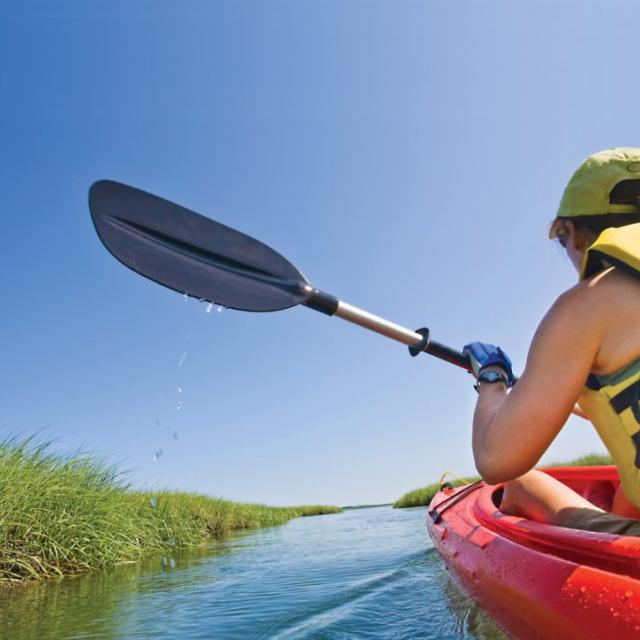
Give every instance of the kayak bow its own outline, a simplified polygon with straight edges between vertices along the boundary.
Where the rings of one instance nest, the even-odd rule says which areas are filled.
[[[610,637],[622,640],[640,639],[640,538],[576,530],[539,523],[501,513],[497,507],[500,485],[492,486],[480,483],[438,493],[431,502],[427,519],[428,531],[445,564],[462,588],[487,611],[509,635],[522,640],[599,640]],[[587,497],[595,493],[612,495],[619,484],[617,469],[611,466],[544,469],[551,475]]]

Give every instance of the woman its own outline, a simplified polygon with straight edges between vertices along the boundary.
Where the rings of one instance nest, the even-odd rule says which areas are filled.
[[[473,448],[476,465],[483,478],[490,484],[506,482],[501,508],[506,513],[560,526],[640,536],[640,471],[640,149],[621,148],[596,153],[585,160],[568,183],[549,235],[559,240],[580,275],[580,282],[558,298],[539,326],[532,342],[524,374],[508,394],[513,378],[510,359],[497,347],[476,342],[466,346],[477,378],[478,399],[473,422]],[[545,473],[531,470],[559,432],[576,404],[593,423],[620,472],[622,484],[615,497],[609,514]]]

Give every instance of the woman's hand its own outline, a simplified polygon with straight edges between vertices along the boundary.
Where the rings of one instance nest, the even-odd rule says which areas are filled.
[[[476,378],[484,371],[490,368],[500,370],[507,375],[508,386],[512,386],[514,379],[511,360],[502,350],[499,346],[495,346],[487,343],[477,342],[473,342],[464,346],[463,353],[469,357],[473,372]]]

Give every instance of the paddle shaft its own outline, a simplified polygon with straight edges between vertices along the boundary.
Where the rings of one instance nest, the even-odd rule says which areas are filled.
[[[309,297],[301,304],[325,314],[338,317],[397,341],[409,347],[416,345],[423,340],[423,335],[352,305],[339,300],[329,294],[313,288],[309,285],[304,285]],[[422,351],[471,372],[470,359],[461,352],[429,339]]]
[[[410,346],[416,345],[422,340],[423,336],[413,331],[363,310],[340,300],[335,315],[338,317]],[[470,371],[471,369],[468,357],[460,352],[432,340],[429,340],[424,352]]]

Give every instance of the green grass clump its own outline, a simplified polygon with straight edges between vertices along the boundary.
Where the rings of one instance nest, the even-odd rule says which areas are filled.
[[[612,465],[613,461],[610,455],[606,454],[597,454],[593,453],[591,454],[587,454],[571,461],[563,461],[542,465],[542,468],[549,467],[582,466],[589,466]]]
[[[82,455],[63,456],[52,454],[46,445],[37,446],[27,442],[0,442],[0,584],[84,572],[115,565],[120,562],[135,561],[147,555],[198,546],[237,530],[279,525],[295,517],[339,512],[340,508],[324,506],[277,507],[237,503],[184,492],[136,492],[123,482],[117,471],[90,456]]]
[[[326,505],[309,505],[305,506],[292,507],[295,512],[295,517],[304,517],[320,515],[333,514],[341,512],[343,509],[339,507]]]
[[[427,506],[439,490],[440,483],[434,483],[406,493],[397,500],[393,505],[394,508],[403,508],[423,506]],[[556,462],[551,464],[544,465],[544,467],[583,466],[588,466],[609,465],[613,464],[611,457],[606,454],[588,454],[571,461]],[[479,480],[478,476],[451,481],[451,484],[455,487]]]
[[[414,490],[406,493],[393,503],[393,508],[407,508],[411,507],[424,506],[428,505],[433,497],[437,494],[440,489],[440,483],[438,482]],[[473,482],[479,479],[478,477],[470,477],[447,481],[453,486],[456,487]]]

